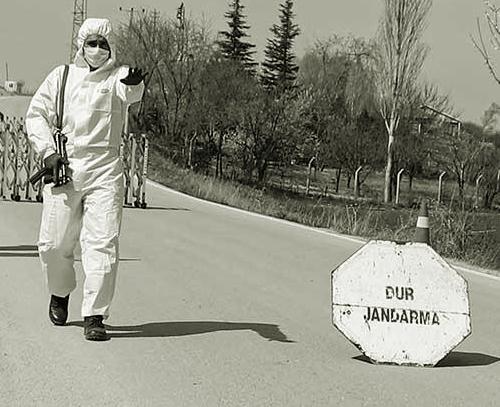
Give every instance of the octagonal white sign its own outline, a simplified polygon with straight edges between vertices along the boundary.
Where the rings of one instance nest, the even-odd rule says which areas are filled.
[[[332,272],[332,298],[333,324],[370,359],[376,363],[386,363],[404,365],[433,366],[469,335],[471,331],[467,282],[429,246],[421,243],[398,244],[394,242],[378,241],[371,241],[363,247]]]

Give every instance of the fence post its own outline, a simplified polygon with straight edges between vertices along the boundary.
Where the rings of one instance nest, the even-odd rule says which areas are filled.
[[[130,110],[130,104],[127,104],[125,108],[124,120],[123,127],[123,134],[128,135],[129,133],[129,117],[130,113],[129,108]]]
[[[316,159],[316,158],[314,155],[310,160],[308,166],[308,173],[306,185],[306,195],[309,195],[310,189],[310,181],[311,175],[312,165]]]
[[[128,192],[127,203],[132,204],[133,203],[135,182],[136,162],[135,163],[136,157],[136,152],[137,146],[135,134],[131,133],[130,136],[130,141],[132,144],[130,152],[130,166],[129,170],[130,178],[130,184]]]
[[[6,125],[4,124],[0,130],[2,130],[0,135],[1,137],[0,141],[3,145],[2,164],[1,172],[2,170],[2,177],[0,181],[0,198],[5,198],[7,188],[6,184],[7,180],[7,173],[8,169],[7,167],[8,153],[9,143],[8,136],[6,130]]]
[[[191,138],[190,137],[189,143],[188,162],[188,168],[192,170],[193,169],[192,158],[193,152],[193,148],[194,142],[197,137],[197,132],[196,130]]]
[[[497,216],[496,223],[496,229],[495,238],[497,243],[497,247],[500,247],[500,217]],[[500,251],[497,250],[496,260],[496,264],[497,268],[500,268]],[[500,174],[500,169],[499,172]]]
[[[359,166],[355,172],[354,185],[354,195],[356,198],[359,197],[359,192],[360,194],[359,187],[359,174],[362,169],[362,166]]]
[[[11,136],[12,140],[14,140],[13,147],[13,162],[12,166],[14,173],[11,192],[11,199],[15,201],[20,201],[20,187],[19,182],[20,184],[21,151],[21,147],[20,142],[21,142],[15,133],[14,123],[10,126]]]
[[[437,201],[439,205],[441,203],[442,193],[442,186],[443,178],[446,173],[446,171],[442,171],[439,177],[438,192],[438,196]]]
[[[476,179],[475,194],[474,207],[477,208],[478,208],[479,198],[479,190],[480,182],[483,177],[483,174],[479,174],[479,175]]]
[[[144,143],[143,152],[143,157],[142,180],[142,189],[140,206],[144,209],[147,207],[146,198],[146,181],[148,172],[149,150],[149,142],[146,134],[142,134],[142,142]]]
[[[402,169],[399,170],[397,174],[397,178],[396,195],[396,199],[395,203],[398,204],[399,204],[400,188],[400,184],[402,173],[405,171],[403,167]]]

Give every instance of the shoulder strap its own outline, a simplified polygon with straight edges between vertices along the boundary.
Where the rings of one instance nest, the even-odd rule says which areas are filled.
[[[59,88],[58,102],[57,117],[56,126],[58,130],[62,130],[62,126],[64,109],[64,102],[65,90],[67,79],[69,69],[69,65],[65,65],[64,68],[62,80],[60,90]]]

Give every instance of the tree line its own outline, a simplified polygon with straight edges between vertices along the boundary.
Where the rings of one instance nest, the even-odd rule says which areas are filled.
[[[397,172],[403,167],[411,182],[417,176],[435,177],[444,170],[455,179],[461,198],[465,198],[467,186],[481,176],[484,206],[491,206],[498,191],[498,166],[500,155],[500,137],[495,125],[499,110],[493,105],[485,114],[482,124],[462,123],[454,117],[451,102],[436,86],[421,81],[420,74],[428,49],[421,41],[432,0],[386,0],[377,35],[370,39],[335,35],[318,41],[299,58],[295,55],[294,42],[300,34],[292,0],[284,0],[277,11],[277,22],[271,27],[261,62],[256,60],[256,47],[250,40],[250,28],[242,0],[230,0],[226,14],[227,29],[214,35],[205,24],[186,16],[183,4],[179,9],[176,18],[168,18],[156,12],[144,12],[120,27],[115,38],[120,62],[143,67],[150,74],[146,80],[146,94],[141,104],[131,109],[132,128],[138,131],[152,133],[151,141],[163,154],[182,166],[221,177],[231,177],[247,183],[265,185],[271,166],[288,166],[293,163],[321,168],[336,168],[338,176],[343,172],[349,181],[360,167],[362,176],[357,178],[356,191],[372,171],[384,172],[384,200],[389,203],[393,198]]]

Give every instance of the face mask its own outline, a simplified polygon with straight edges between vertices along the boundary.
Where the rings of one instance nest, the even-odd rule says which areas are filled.
[[[99,68],[109,59],[110,55],[110,51],[103,49],[99,47],[84,47],[84,57],[90,66],[94,68]]]

